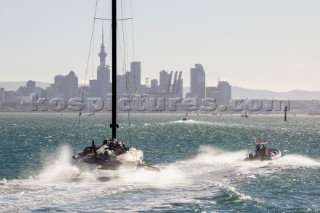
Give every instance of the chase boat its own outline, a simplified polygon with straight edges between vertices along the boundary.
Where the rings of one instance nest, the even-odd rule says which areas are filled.
[[[253,153],[247,154],[247,157],[243,160],[248,161],[252,161],[256,160],[265,161],[276,160],[280,158],[281,158],[282,155],[280,150],[275,148],[270,148],[267,146],[267,142],[262,139],[259,140],[255,142],[256,148],[254,155]]]

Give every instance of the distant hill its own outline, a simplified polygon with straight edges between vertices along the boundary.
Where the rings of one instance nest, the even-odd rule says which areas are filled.
[[[249,89],[238,87],[232,87],[232,98],[270,98],[281,99],[302,100],[312,100],[314,99],[319,100],[320,98],[320,91],[314,91],[294,90],[286,92],[277,92],[269,90],[261,90]]]
[[[238,87],[232,87],[232,98],[240,98],[244,99],[247,98],[258,98],[262,99],[267,98],[267,99],[271,98],[280,99],[303,100],[314,100],[312,99],[320,100],[320,91],[314,91],[294,90],[286,92],[277,92],[269,90],[262,90],[250,89]],[[10,91],[10,90],[14,91],[18,90],[18,88],[22,86],[26,86],[26,81],[20,81],[18,82],[0,82],[0,88],[4,87],[6,91]],[[48,86],[50,86],[50,83],[37,81],[36,86],[44,89]],[[190,87],[184,87],[184,92],[183,90],[184,95],[184,97],[186,93],[190,92]]]
[[[232,98],[238,98],[243,99],[247,98],[268,99],[272,98],[279,99],[301,100],[311,100],[315,99],[316,100],[320,100],[320,91],[314,91],[294,90],[286,92],[277,92],[269,90],[261,90],[249,89],[238,87],[232,87]],[[190,87],[184,87],[184,94],[185,94],[190,91]]]
[[[7,91],[15,91],[19,89],[19,87],[24,86],[26,86],[26,81],[20,81],[18,82],[0,82],[0,88],[4,88]],[[44,89],[48,86],[50,85],[50,83],[42,82],[37,81],[36,84],[37,87],[40,87]]]

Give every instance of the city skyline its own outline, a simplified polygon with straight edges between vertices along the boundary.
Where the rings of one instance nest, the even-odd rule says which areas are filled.
[[[222,2],[204,0],[200,3],[195,1],[173,1],[149,2],[145,0],[133,1],[134,17],[135,56],[133,61],[142,61],[143,79],[147,76],[151,79],[156,79],[160,70],[180,70],[186,73],[193,64],[200,63],[206,68],[207,86],[215,86],[218,78],[229,81],[235,86],[259,89],[267,89],[275,91],[287,91],[297,89],[316,91],[320,90],[317,80],[320,76],[317,72],[320,68],[319,56],[320,34],[317,24],[319,17],[320,2],[311,0],[307,4],[300,1],[292,0],[260,2],[245,0],[240,3],[236,1]],[[45,3],[38,0],[24,2],[14,1],[2,1],[0,9],[1,17],[0,24],[5,27],[0,29],[2,36],[0,40],[1,49],[0,54],[0,67],[1,81],[16,81],[32,79],[39,81],[49,82],[54,74],[73,70],[78,76],[81,84],[83,80],[94,7],[94,1],[59,1]],[[95,50],[92,54],[93,58],[99,50],[101,33],[101,23],[97,22],[95,33]],[[98,15],[109,14],[109,8],[105,7]],[[108,23],[104,23],[107,41],[109,33]],[[185,75],[184,84],[189,85],[189,76]],[[175,10],[180,5],[184,5],[183,10]],[[99,2],[101,8],[107,3]],[[93,67],[97,67],[98,63],[94,62]]]
[[[168,71],[162,70],[159,74],[159,79],[151,79],[151,85],[149,78],[145,78],[144,84],[142,83],[141,74],[142,76],[141,61],[130,62],[130,69],[123,74],[117,75],[117,92],[119,98],[134,95],[146,95],[149,100],[163,98],[168,100],[174,98],[192,98],[200,102],[206,99],[211,99],[222,105],[229,105],[232,98],[231,93],[231,85],[226,81],[218,81],[217,87],[206,87],[206,77],[204,67],[200,64],[194,64],[195,68],[190,68],[190,77],[192,80],[190,83],[190,92],[184,93],[182,71]],[[66,76],[59,74],[54,76],[54,82],[45,88],[36,86],[36,81],[32,80],[27,81],[25,86],[21,86],[15,91],[11,91],[1,87],[0,98],[0,105],[6,105],[15,109],[18,104],[28,103],[36,98],[48,99],[54,99],[59,98],[66,101],[74,98],[78,98],[82,100],[88,100],[92,98],[98,98],[102,100],[107,100],[112,93],[109,65],[105,64],[107,55],[105,50],[104,35],[104,31],[102,28],[102,37],[100,51],[97,55],[100,62],[96,70],[97,74],[97,79],[89,79],[89,84],[83,84],[79,86],[78,76],[72,70]]]

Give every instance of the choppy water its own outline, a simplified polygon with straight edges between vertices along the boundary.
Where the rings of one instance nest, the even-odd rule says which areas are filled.
[[[73,149],[78,151],[93,140],[98,143],[110,135],[109,125],[111,117],[105,113],[92,116],[83,116],[79,133],[80,141],[75,141],[77,114],[0,114],[0,212],[150,212],[225,212],[229,211],[244,212],[320,212],[320,122],[319,118],[303,117],[290,117],[288,122],[284,123],[281,117],[251,117],[247,119],[233,116],[191,115],[186,122],[181,121],[183,115],[156,114],[150,115],[132,114],[132,127],[129,129],[125,115],[120,117],[119,138],[145,151],[145,161],[156,165],[162,168],[161,172],[147,171],[142,169],[112,173],[97,171],[92,167],[85,166],[71,160]],[[285,155],[280,160],[272,162],[243,162],[244,155],[253,149],[252,138],[259,135],[261,129],[270,146],[280,148]],[[113,177],[110,181],[99,181],[96,177]],[[80,174],[81,179],[73,179]]]

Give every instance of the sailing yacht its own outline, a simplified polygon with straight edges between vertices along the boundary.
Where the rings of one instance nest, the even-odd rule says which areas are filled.
[[[187,119],[188,113],[185,113],[187,114],[183,117],[183,121],[187,121]]]
[[[112,79],[112,122],[110,125],[112,132],[111,139],[104,140],[100,146],[96,146],[93,140],[91,146],[86,147],[78,154],[73,156],[74,159],[79,160],[86,163],[98,165],[100,166],[100,169],[111,170],[122,168],[131,168],[143,163],[143,151],[128,147],[123,141],[117,139],[117,129],[119,126],[117,123],[117,7],[116,0],[111,0],[112,16]]]
[[[248,112],[247,108],[246,110],[245,108],[242,112],[241,117],[248,118],[249,117]]]

